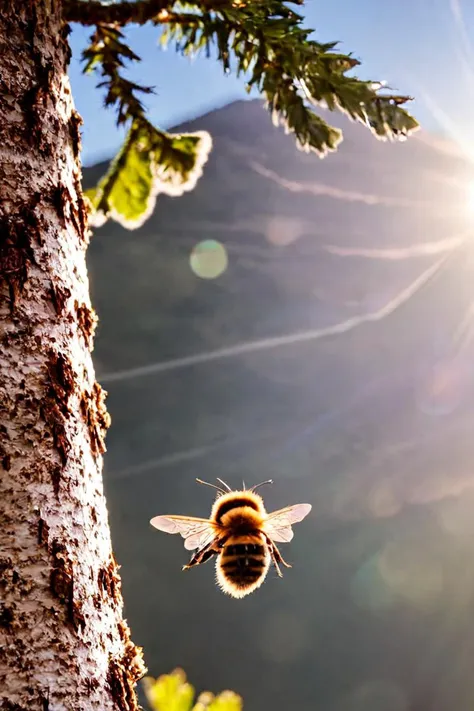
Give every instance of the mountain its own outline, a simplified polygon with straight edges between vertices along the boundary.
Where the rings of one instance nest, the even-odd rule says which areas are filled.
[[[143,645],[150,673],[157,675],[181,664],[199,689],[233,688],[244,696],[246,711],[360,711],[470,711],[473,644],[470,625],[474,603],[474,569],[471,562],[474,527],[473,454],[474,397],[472,320],[474,256],[466,194],[473,177],[470,165],[451,147],[421,132],[405,143],[377,142],[365,128],[336,115],[329,118],[345,131],[339,151],[323,160],[296,150],[293,138],[273,126],[260,101],[234,102],[173,130],[209,130],[215,146],[196,189],[178,199],[160,196],[153,216],[133,233],[112,222],[95,231],[88,254],[93,302],[101,318],[94,356],[99,379],[108,391],[112,425],[108,438],[105,478],[115,549],[122,571],[126,611],[136,643]],[[262,489],[269,510],[303,500],[313,504],[312,516],[295,529],[295,539],[281,550],[293,566],[280,581],[273,572],[261,590],[241,601],[230,600],[217,590],[210,564],[182,574],[188,555],[179,541],[149,528],[149,519],[160,512],[207,516],[213,498],[210,490],[193,482],[196,475],[212,482],[219,476],[235,487],[274,478],[275,486]],[[191,250],[205,240],[217,240],[225,249],[229,265],[217,279],[201,279],[191,270]],[[104,163],[84,170],[84,184],[89,187],[108,167]]]

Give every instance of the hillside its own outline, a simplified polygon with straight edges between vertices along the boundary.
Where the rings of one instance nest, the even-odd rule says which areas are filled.
[[[101,318],[95,354],[98,377],[108,391],[113,424],[109,434],[105,476],[115,547],[121,565],[128,620],[154,674],[182,665],[198,688],[232,688],[244,695],[246,711],[347,711],[471,711],[472,634],[468,633],[474,601],[474,573],[471,562],[474,527],[472,324],[473,246],[460,240],[470,227],[463,201],[471,167],[423,134],[398,145],[376,142],[364,128],[333,117],[346,133],[339,152],[322,161],[295,150],[293,139],[274,127],[258,101],[231,103],[175,130],[210,130],[215,146],[197,189],[179,199],[160,197],[155,213],[143,227],[131,234],[112,222],[95,232],[88,255],[94,304]],[[264,492],[270,509],[301,500],[313,503],[313,515],[299,527],[283,554],[294,566],[280,582],[273,574],[259,592],[244,601],[227,600],[214,586],[211,565],[182,574],[181,567],[188,557],[180,541],[151,530],[147,521],[156,513],[208,514],[213,492],[194,483],[196,475],[211,481],[218,475],[234,486],[274,478],[275,484]],[[217,280],[200,280],[188,266],[192,246],[205,239],[217,239],[225,245],[230,265]],[[87,186],[106,169],[103,164],[84,171]],[[320,331],[343,323],[338,332]]]

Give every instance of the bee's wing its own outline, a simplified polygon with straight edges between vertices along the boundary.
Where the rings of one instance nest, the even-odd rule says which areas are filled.
[[[302,521],[309,513],[312,507],[310,504],[296,504],[273,512],[268,515],[265,521],[264,530],[271,539],[276,542],[290,542],[294,534],[292,528],[292,524]]]
[[[188,550],[192,550],[198,548],[207,543],[216,535],[214,524],[207,519],[184,516],[172,515],[165,515],[152,518],[150,524],[159,530],[172,534],[179,533],[185,540],[184,546]]]
[[[207,529],[202,529],[190,535],[190,537],[186,538],[184,546],[188,550],[199,549],[203,548],[208,545],[211,541],[215,539],[217,534],[215,529],[213,525],[208,525]]]

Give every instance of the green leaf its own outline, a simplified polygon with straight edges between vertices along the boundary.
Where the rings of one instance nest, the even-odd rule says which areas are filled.
[[[171,196],[178,196],[194,188],[198,179],[202,174],[203,165],[207,162],[212,145],[211,135],[204,131],[187,134],[169,134],[156,130],[151,135],[151,149],[153,153],[153,171],[155,180],[159,181],[160,191]]]
[[[191,134],[169,134],[156,128],[145,120],[134,124],[130,130],[121,149],[111,164],[108,171],[95,188],[88,190],[85,195],[91,200],[92,211],[91,224],[96,227],[104,224],[110,217],[130,230],[140,227],[154,210],[158,195],[162,193],[172,196],[179,196],[193,188],[202,174],[203,165],[207,162],[212,145],[211,136],[206,132],[198,132]]]
[[[194,695],[194,689],[186,680],[186,676],[182,670],[178,669],[170,674],[160,676],[157,680],[150,677],[145,677],[142,682],[147,699],[153,711],[191,711]]]

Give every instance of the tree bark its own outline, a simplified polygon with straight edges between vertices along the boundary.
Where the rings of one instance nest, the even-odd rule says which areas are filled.
[[[141,651],[131,642],[127,623],[123,620],[120,581],[112,551],[101,472],[108,416],[101,387],[97,384],[90,354],[96,318],[90,303],[85,257],[87,244],[87,215],[81,192],[79,116],[74,109],[66,71],[70,53],[67,41],[69,29],[62,21],[60,0],[0,0],[0,709],[36,711],[136,710],[135,683],[144,672]]]

